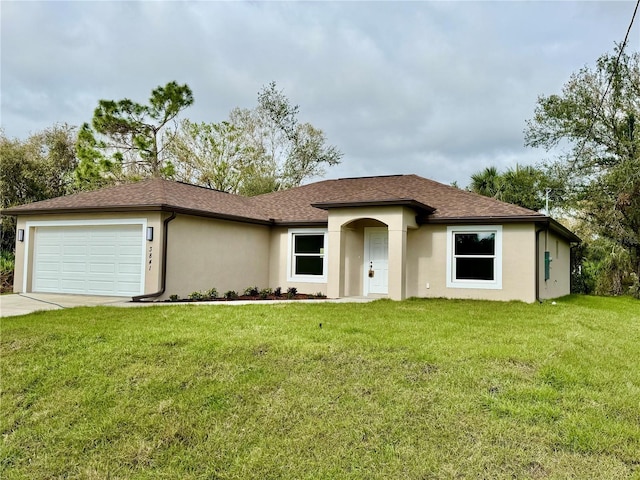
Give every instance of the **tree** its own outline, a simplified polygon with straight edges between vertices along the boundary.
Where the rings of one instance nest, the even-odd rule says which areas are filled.
[[[193,94],[188,85],[180,85],[175,82],[169,82],[163,87],[158,87],[153,90],[147,105],[140,104],[126,98],[118,101],[108,100],[100,100],[93,117],[92,126],[85,124],[81,127],[78,137],[77,152],[80,162],[77,174],[77,182],[80,187],[97,187],[126,177],[133,178],[169,176],[173,173],[173,166],[165,157],[165,150],[171,142],[174,132],[171,125],[181,111],[193,103]]]
[[[471,183],[469,186],[469,190],[484,196],[496,198],[500,195],[501,189],[501,176],[496,167],[490,166],[479,172],[472,174],[471,179]]]
[[[8,138],[0,130],[0,177],[1,209],[17,205],[57,197],[71,192],[73,188],[73,173],[77,165],[74,147],[75,128],[67,125],[55,125],[50,128],[32,135],[24,141]],[[1,249],[13,251],[15,242],[15,217],[2,217]]]
[[[545,207],[547,189],[558,192],[559,186],[542,169],[531,166],[522,166],[516,165],[516,167],[507,169],[504,173],[500,173],[496,167],[488,167],[483,170],[472,175],[469,190],[482,195],[492,197],[502,201],[519,205],[537,211]]]
[[[226,192],[237,192],[245,175],[246,158],[251,154],[242,142],[240,133],[234,125],[227,121],[216,123],[194,123],[186,119],[181,122],[174,140],[168,148],[175,165],[174,179],[200,185]]]
[[[299,107],[291,103],[273,81],[258,93],[258,106],[252,110],[236,108],[231,111],[227,120],[219,123],[194,123],[184,119],[167,150],[175,167],[174,178],[232,193],[250,196],[298,186],[305,180],[324,173],[323,166],[338,164],[342,155],[336,147],[327,145],[324,133],[308,123],[300,123],[297,118]]]
[[[324,165],[332,166],[340,163],[342,154],[335,146],[327,145],[324,133],[308,123],[299,123],[297,117],[299,110],[299,105],[292,105],[282,91],[277,90],[275,82],[271,82],[268,86],[264,87],[258,95],[258,106],[253,116],[262,134],[263,141],[254,147],[257,152],[261,152],[276,166],[278,188],[283,189],[299,186],[305,179],[324,174]]]
[[[627,55],[619,45],[612,54],[604,54],[597,60],[595,68],[585,67],[572,75],[560,95],[539,96],[533,118],[526,123],[525,144],[532,147],[542,147],[548,151],[563,147],[552,166],[557,176],[565,182],[566,190],[565,204],[582,220],[592,226],[594,235],[609,239],[629,253],[637,281],[640,274],[640,123],[640,52]]]

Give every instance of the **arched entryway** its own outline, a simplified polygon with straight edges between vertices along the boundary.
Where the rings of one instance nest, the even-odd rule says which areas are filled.
[[[329,261],[327,291],[329,297],[362,296],[376,296],[399,300],[405,298],[406,286],[406,249],[408,228],[417,228],[415,210],[403,205],[376,205],[351,206],[337,205],[329,209],[328,227],[329,247]]]
[[[388,226],[381,221],[371,218],[359,218],[343,225],[341,229],[341,246],[340,259],[342,275],[343,296],[388,296],[388,247],[389,243]]]

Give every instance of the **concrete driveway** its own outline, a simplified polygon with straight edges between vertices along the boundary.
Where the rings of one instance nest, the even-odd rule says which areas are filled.
[[[166,306],[179,305],[175,303],[132,302],[130,297],[95,296],[45,293],[28,293],[26,294],[9,294],[0,296],[0,317],[5,317],[22,315],[42,310],[54,310],[84,306],[98,306],[103,305],[125,307]],[[205,302],[187,303],[192,306],[205,305],[234,306],[253,304],[271,305],[279,303],[364,303],[373,301],[378,298],[366,297],[347,297],[338,299],[290,300],[252,301],[254,300],[226,302]]]
[[[123,306],[131,301],[131,297],[119,297],[99,296],[77,295],[44,293],[30,293],[26,294],[9,294],[0,296],[0,317],[6,317],[26,314],[41,310],[53,310],[83,306],[114,305],[121,305]]]

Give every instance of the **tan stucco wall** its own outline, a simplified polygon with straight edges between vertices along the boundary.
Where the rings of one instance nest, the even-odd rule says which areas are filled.
[[[388,298],[400,300],[406,297],[406,261],[405,263],[407,230],[417,228],[415,217],[415,211],[404,206],[381,206],[364,208],[344,208],[332,209],[329,213],[328,227],[329,243],[329,267],[328,296],[333,297],[345,296],[350,292],[361,290],[355,295],[362,295],[362,287],[358,288],[354,279],[352,284],[354,265],[362,262],[363,248],[358,252],[357,245],[350,249],[344,248],[344,228],[366,219],[375,221],[388,228]]]
[[[331,210],[326,246],[328,258],[328,282],[289,282],[287,273],[289,228],[263,226],[183,215],[179,215],[169,223],[167,281],[165,293],[160,299],[168,298],[172,293],[186,298],[191,292],[217,288],[220,295],[230,289],[240,293],[247,287],[252,286],[288,289],[293,286],[303,293],[321,292],[330,296],[358,296],[363,294],[364,228],[387,226],[389,233],[389,297],[398,299],[408,297],[435,297],[535,301],[536,255],[536,234],[534,224],[507,224],[502,226],[502,290],[448,288],[446,282],[447,254],[447,225],[424,225],[417,227],[413,210],[399,206],[364,209],[351,208]],[[157,212],[142,213],[46,215],[17,217],[17,228],[26,230],[25,242],[16,242],[15,292],[30,291],[35,226],[27,230],[27,222],[91,220],[146,219],[147,226],[154,226],[154,240],[146,243],[144,293],[154,293],[161,288],[163,220],[170,214]],[[570,247],[567,241],[551,232],[539,234],[539,296],[543,299],[567,295],[570,291]],[[551,278],[544,282],[544,263],[545,237],[547,249],[552,254]],[[26,272],[26,290],[24,289],[25,261],[30,261]]]
[[[31,292],[31,287],[33,267],[33,247],[37,226],[26,226],[37,222],[61,222],[58,224],[63,226],[65,222],[131,219],[145,219],[147,226],[154,227],[154,239],[150,242],[145,240],[145,260],[144,293],[156,292],[160,286],[161,258],[162,238],[160,233],[162,228],[162,214],[158,212],[138,212],[136,213],[101,214],[75,214],[53,215],[38,215],[18,216],[17,221],[17,229],[25,229],[25,242],[19,242],[16,234],[16,250],[13,291],[17,293]],[[24,287],[25,271],[26,269],[26,290]],[[25,261],[29,262],[25,270]]]
[[[519,300],[527,302],[535,302],[535,229],[533,224],[507,224],[502,227],[503,258],[502,263],[502,290],[448,288],[446,282],[447,252],[447,225],[425,225],[416,230],[409,230],[407,245],[408,257],[407,280],[407,296],[502,300]]]
[[[161,298],[167,298],[174,293],[183,299],[195,291],[201,291],[216,288],[220,296],[231,289],[240,294],[248,287],[255,286],[261,289],[268,286],[269,245],[270,241],[269,227],[265,226],[183,215],[179,215],[168,224],[168,249],[167,282],[165,293]]]
[[[327,282],[307,282],[289,281],[287,272],[288,264],[288,239],[290,228],[284,227],[272,227],[270,235],[270,242],[268,286],[272,288],[280,287],[283,292],[292,287],[297,289],[299,293],[313,294],[318,293],[327,294]],[[328,251],[328,245],[325,244],[325,255]],[[317,229],[323,230],[322,226]]]
[[[539,242],[539,270],[540,274],[539,285],[539,295],[540,299],[546,299],[555,298],[570,294],[570,246],[568,242],[552,232],[541,232]],[[545,281],[544,276],[544,255],[545,249],[550,252],[551,259],[550,268],[550,276],[549,280]]]

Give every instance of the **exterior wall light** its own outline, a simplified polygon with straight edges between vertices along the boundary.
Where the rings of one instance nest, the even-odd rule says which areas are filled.
[[[18,229],[18,241],[23,242],[24,242],[24,229]]]
[[[146,240],[148,241],[152,241],[153,239],[154,227],[147,227],[146,234]]]

